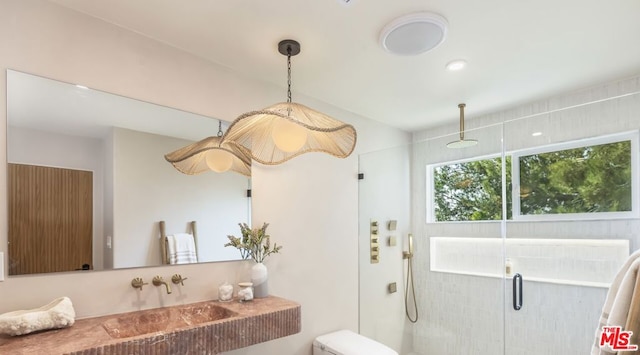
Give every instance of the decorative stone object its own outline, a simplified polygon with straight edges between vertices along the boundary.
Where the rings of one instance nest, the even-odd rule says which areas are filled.
[[[233,296],[233,286],[226,282],[222,284],[221,284],[218,289],[218,300],[222,302],[227,302],[232,300]]]
[[[62,297],[52,301],[48,304],[39,308],[28,310],[21,310],[5,313],[0,315],[0,334],[4,334],[14,336],[28,334],[36,331],[63,328],[73,325],[75,321],[75,312],[71,300],[67,297]]]
[[[238,284],[241,289],[238,293],[238,298],[240,302],[250,301],[254,299],[253,292],[253,287],[252,289],[253,284],[250,282],[242,282]]]

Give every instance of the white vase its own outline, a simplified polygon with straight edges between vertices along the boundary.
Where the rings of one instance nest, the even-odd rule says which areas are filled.
[[[251,267],[251,281],[253,284],[253,288],[254,298],[262,298],[268,296],[268,271],[266,266],[262,263],[257,263]]]

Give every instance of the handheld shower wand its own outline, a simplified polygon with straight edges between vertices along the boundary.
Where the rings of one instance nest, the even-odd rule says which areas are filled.
[[[413,235],[409,233],[408,238],[408,251],[403,251],[403,258],[407,260],[407,278],[405,292],[405,310],[407,318],[413,323],[416,323],[418,319],[418,312],[417,303],[414,284],[412,267],[413,251]],[[415,318],[410,315],[408,307],[409,299],[408,301],[409,290],[409,286],[411,288]]]

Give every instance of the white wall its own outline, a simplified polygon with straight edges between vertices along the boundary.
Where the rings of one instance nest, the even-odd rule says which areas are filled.
[[[446,142],[454,139],[455,133],[447,137],[440,137],[449,132],[456,132],[457,127],[453,125],[416,133],[412,175],[412,212],[415,230],[420,239],[416,246],[417,260],[416,276],[419,281],[418,292],[423,319],[414,329],[414,350],[420,354],[441,353],[502,353],[506,347],[506,354],[539,354],[558,353],[579,355],[589,352],[607,288],[565,285],[528,281],[524,273],[524,308],[518,312],[513,310],[511,283],[485,277],[434,272],[429,272],[429,236],[500,238],[505,234],[507,238],[608,239],[629,240],[631,251],[640,248],[640,221],[636,219],[529,222],[436,223],[426,223],[426,176],[426,165],[476,156],[514,150],[626,131],[640,129],[640,77],[635,77],[521,106],[510,110],[470,119],[466,137],[479,140],[478,146],[462,150],[445,149]],[[539,255],[539,263],[549,262],[545,255]],[[543,132],[542,136],[531,136],[536,131]]]
[[[7,142],[8,162],[13,163],[45,166],[78,170],[91,171],[93,176],[93,269],[98,270],[103,270],[103,214],[104,188],[103,168],[105,157],[105,148],[102,140],[91,138],[65,135],[12,126],[9,127],[10,132],[7,136]]]
[[[319,334],[340,328],[358,329],[357,160],[358,153],[405,143],[409,138],[407,134],[296,93],[300,102],[356,125],[359,140],[357,150],[351,157],[341,160],[318,154],[308,154],[276,167],[253,167],[253,223],[258,224],[264,221],[272,223],[269,230],[273,239],[284,246],[283,252],[267,261],[270,271],[270,289],[272,293],[300,302],[303,316],[302,330],[300,334],[237,351],[231,354],[277,354],[310,355],[312,339]],[[73,83],[82,83],[90,87],[230,121],[242,112],[267,106],[282,99],[283,88],[251,80],[163,44],[47,2],[36,0],[5,0],[0,3],[0,80],[6,82],[5,68],[9,68]],[[222,262],[212,264],[190,265],[10,278],[0,284],[0,312],[39,306],[58,296],[68,295],[74,303],[78,316],[83,317],[204,300],[215,298],[217,285],[230,277],[244,278],[242,262]],[[166,295],[158,288],[147,286],[140,293],[129,286],[130,279],[141,276],[148,282],[155,274],[169,278],[174,272],[189,278],[185,285],[171,295]],[[6,197],[0,195],[0,250],[6,251]],[[6,87],[0,84],[0,135],[6,134]],[[6,184],[6,150],[0,146],[0,187]]]
[[[239,235],[238,223],[249,223],[250,200],[246,195],[248,180],[245,176],[231,172],[222,174],[206,173],[193,176],[182,174],[164,159],[165,154],[192,143],[186,140],[124,129],[114,128],[114,227],[113,238],[114,268],[120,268],[162,264],[159,240],[159,221],[166,221],[166,234],[191,233],[189,222],[197,221],[197,243],[198,261],[238,260],[241,256],[236,249],[222,246],[228,241],[227,235]]]

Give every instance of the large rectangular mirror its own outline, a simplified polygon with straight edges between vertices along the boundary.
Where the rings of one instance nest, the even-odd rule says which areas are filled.
[[[8,247],[9,275],[17,275],[50,272],[156,266],[163,263],[159,221],[165,221],[166,234],[192,233],[193,220],[197,229],[196,250],[198,262],[237,260],[240,256],[234,248],[223,248],[229,234],[238,235],[238,223],[250,221],[249,178],[232,172],[220,174],[212,172],[191,176],[180,173],[163,158],[165,154],[205,137],[217,134],[219,121],[206,117],[12,70],[7,70],[7,138],[9,222]]]

